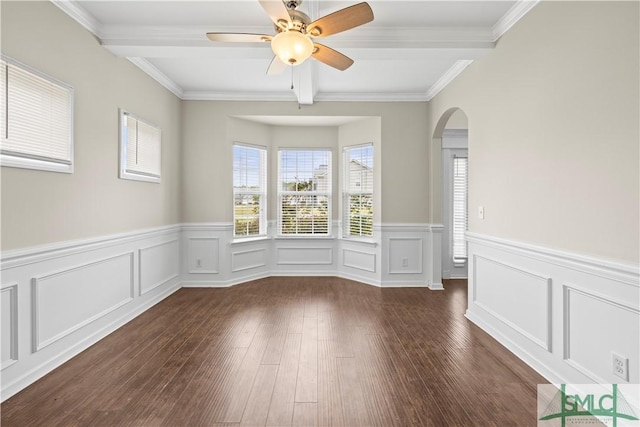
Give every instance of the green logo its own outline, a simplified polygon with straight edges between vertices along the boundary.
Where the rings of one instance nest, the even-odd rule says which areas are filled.
[[[597,422],[602,425],[617,427],[631,425],[636,426],[640,424],[633,422],[639,420],[632,405],[628,402],[620,391],[617,384],[613,384],[610,390],[602,391],[602,386],[592,385],[583,386],[587,391],[568,393],[566,384],[562,384],[541,414],[539,421],[548,421],[555,420],[560,422],[560,426],[593,424]],[[547,424],[539,423],[539,427]],[[538,395],[540,400],[540,385]]]

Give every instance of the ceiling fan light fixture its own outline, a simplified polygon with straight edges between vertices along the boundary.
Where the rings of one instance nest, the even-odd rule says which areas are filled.
[[[296,30],[290,30],[278,33],[271,41],[271,46],[274,53],[283,62],[290,65],[299,65],[309,58],[313,52],[314,47],[313,43],[309,37]]]

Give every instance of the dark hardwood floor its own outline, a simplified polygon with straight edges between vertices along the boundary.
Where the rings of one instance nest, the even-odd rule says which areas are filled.
[[[442,292],[422,288],[382,289],[339,278],[279,278],[273,277],[225,289],[182,289],[1,405],[1,426],[421,426],[536,426],[536,384],[546,381],[463,316],[467,303],[466,281],[449,281]]]

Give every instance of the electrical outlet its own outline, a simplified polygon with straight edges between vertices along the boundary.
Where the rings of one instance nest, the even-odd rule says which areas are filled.
[[[408,258],[403,258],[402,261],[402,267],[408,267]]]
[[[197,259],[196,262],[196,266],[197,268],[201,268],[202,267],[202,263],[201,259]]]
[[[485,220],[484,219],[485,214],[484,210],[484,206],[479,206],[478,209],[478,215],[479,219]]]
[[[628,358],[624,357],[612,352],[612,373],[626,381],[629,381],[628,366]]]

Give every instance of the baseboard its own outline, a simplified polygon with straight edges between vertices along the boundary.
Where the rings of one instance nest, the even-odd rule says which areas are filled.
[[[530,353],[515,343],[492,326],[491,321],[486,321],[479,316],[476,316],[472,311],[467,310],[465,314],[466,318],[484,331],[519,358],[530,367],[546,379],[553,384],[560,384],[569,382],[559,374],[535,357]]]

